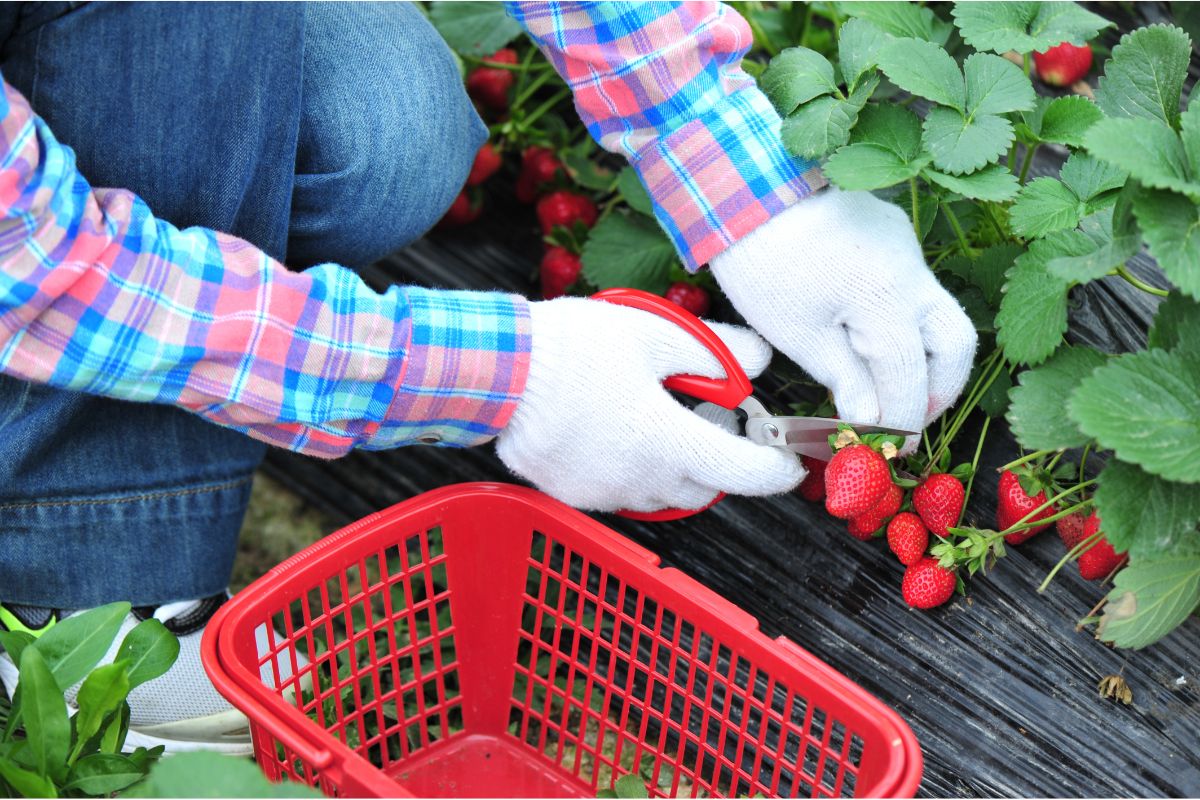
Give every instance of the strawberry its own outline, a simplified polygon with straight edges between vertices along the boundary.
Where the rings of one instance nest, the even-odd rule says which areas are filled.
[[[864,541],[869,539],[894,515],[898,512],[903,501],[903,489],[895,484],[891,484],[888,490],[878,502],[864,514],[851,518],[849,525],[849,533],[856,538]]]
[[[1085,538],[1084,530],[1085,524],[1085,517],[1083,513],[1075,513],[1059,519],[1056,523],[1057,532],[1068,550],[1073,548]]]
[[[911,512],[902,512],[893,517],[887,528],[887,539],[889,547],[903,565],[913,565],[925,555],[929,539],[928,531],[918,515]]]
[[[943,604],[953,595],[957,585],[957,580],[953,571],[939,566],[937,560],[931,557],[923,557],[906,568],[902,582],[902,594],[906,603],[914,608],[927,609]]]
[[[552,299],[564,295],[567,288],[577,280],[581,269],[580,257],[561,247],[548,247],[541,261],[540,270],[543,299]]]
[[[562,164],[551,149],[537,146],[530,146],[524,152],[516,187],[516,196],[519,202],[528,204],[536,200],[540,188],[545,184],[553,181],[562,168]]]
[[[825,497],[825,473],[828,462],[815,458],[801,455],[801,461],[807,472],[805,477],[797,489],[803,498],[812,502],[822,501]]]
[[[1032,56],[1039,77],[1046,84],[1060,87],[1069,86],[1085,77],[1089,71],[1093,60],[1092,50],[1089,45],[1076,46],[1066,41],[1043,52],[1034,52]]]
[[[549,235],[555,227],[560,225],[570,229],[577,220],[589,228],[594,224],[597,218],[597,208],[588,197],[567,191],[555,191],[538,200],[536,211],[544,235]]]
[[[837,518],[850,519],[859,516],[871,509],[887,494],[892,485],[890,471],[884,457],[867,445],[857,444],[839,450],[830,461],[825,471],[826,507],[828,512]]]
[[[703,316],[708,312],[710,305],[710,299],[708,293],[700,286],[681,281],[672,284],[665,293],[665,298],[697,316]]]
[[[952,475],[945,473],[937,473],[931,475],[912,492],[913,507],[930,532],[943,537],[947,535],[947,529],[957,524],[965,500],[965,491],[961,482]]]
[[[455,227],[467,224],[478,218],[482,211],[482,199],[469,193],[465,187],[454,200],[438,224],[442,227]]]
[[[467,93],[475,100],[490,109],[502,111],[509,107],[509,92],[514,82],[514,73],[508,69],[484,66],[480,66],[470,72],[466,80]],[[490,56],[484,61],[514,65],[519,61],[516,53],[513,49],[503,48]]]
[[[1021,520],[1024,516],[1045,502],[1047,498],[1044,489],[1031,497],[1022,488],[1018,474],[1010,470],[1003,473],[999,480],[997,514],[998,530],[1002,531]],[[1022,543],[1049,526],[1049,523],[1034,526],[1006,536],[1004,541],[1014,545]],[[1053,507],[1048,507],[1036,515],[1033,520],[1042,519],[1051,516],[1055,513]]]
[[[500,168],[502,161],[500,155],[489,142],[484,144],[478,152],[466,180],[466,186],[478,186],[488,179]]]
[[[1079,567],[1081,576],[1087,580],[1096,580],[1104,578],[1120,565],[1125,560],[1125,553],[1117,553],[1110,543],[1101,535],[1099,539],[1083,553],[1079,556]],[[1100,518],[1094,511],[1084,522],[1083,537],[1087,538],[1092,536],[1100,530]]]

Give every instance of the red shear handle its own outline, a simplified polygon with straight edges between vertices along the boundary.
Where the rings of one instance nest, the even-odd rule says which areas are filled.
[[[753,390],[748,376],[723,340],[699,318],[665,298],[640,290],[624,288],[613,288],[594,294],[592,298],[653,313],[678,325],[703,344],[714,356],[725,372],[725,378],[711,378],[703,376],[683,374],[668,377],[662,382],[665,388],[730,409],[736,408]],[[670,521],[686,518],[706,510],[722,500],[726,494],[720,493],[712,502],[700,509],[665,509],[653,512],[617,511],[619,516],[642,521]]]

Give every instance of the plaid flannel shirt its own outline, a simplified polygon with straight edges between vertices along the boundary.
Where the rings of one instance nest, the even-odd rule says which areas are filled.
[[[740,64],[753,39],[746,21],[727,6],[714,2],[508,2],[509,12],[522,24],[572,89],[577,111],[600,146],[629,159],[652,198],[656,217],[675,245],[689,271],[694,271],[776,214],[827,183],[816,163],[791,156],[781,144],[779,115]]]
[[[129,400],[174,404],[269,443],[324,457],[340,456],[352,448],[383,449],[421,441],[463,446],[484,442],[506,425],[525,386],[531,342],[528,309],[523,298],[496,293],[437,291],[398,286],[377,294],[349,270],[328,263],[294,274],[243,240],[199,228],[181,230],[155,217],[140,198],[120,189],[93,189],[75,168],[73,151],[60,143],[19,93],[5,84],[0,103],[0,372],[22,379]],[[509,3],[509,7],[572,87],[580,115],[602,147],[627,156],[650,192],[657,217],[692,270],[825,182],[814,164],[788,156],[779,140],[777,113],[738,64],[752,40],[744,19],[716,3]]]

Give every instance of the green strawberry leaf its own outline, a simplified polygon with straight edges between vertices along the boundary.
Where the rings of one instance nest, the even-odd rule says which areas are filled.
[[[1147,347],[1200,354],[1200,302],[1177,292],[1172,292],[1158,307],[1148,335]]]
[[[1084,135],[1090,127],[1103,118],[1103,114],[1094,102],[1081,96],[1072,95],[1055,98],[1047,104],[1040,120],[1040,128],[1036,134],[1039,141],[1062,144],[1077,147],[1082,146]]]
[[[930,181],[968,198],[987,201],[1002,202],[1012,199],[1018,192],[1020,185],[1016,177],[1011,171],[999,164],[992,164],[972,173],[957,176],[926,169],[923,176]]]
[[[1009,393],[1013,386],[1012,379],[1007,371],[1000,371],[996,378],[980,398],[979,406],[989,418],[993,420],[1003,418],[1006,414],[1010,406],[1010,400]]]
[[[966,86],[966,110],[969,115],[988,114],[998,114],[1034,109],[1036,95],[1029,78],[1013,63],[996,55],[976,53],[966,59],[963,66]]]
[[[632,210],[653,218],[653,207],[651,199],[635,170],[627,165],[619,173],[617,183],[617,189]]]
[[[639,776],[632,774],[626,774],[617,779],[614,785],[614,789],[618,798],[648,798],[649,794],[646,786],[644,782]]]
[[[1200,356],[1155,349],[1123,355],[1114,359],[1082,381],[1068,401],[1068,414],[1082,430],[1106,448],[1116,450],[1121,459],[1139,464],[1146,471],[1164,478],[1189,483],[1200,482],[1200,418]]]
[[[1006,272],[1013,266],[1015,259],[1026,249],[1019,245],[1011,244],[1000,244],[985,249],[973,260],[960,256],[953,257],[943,262],[943,267],[981,289],[986,300],[992,307],[998,307],[1001,301]]]
[[[1049,273],[1045,267],[1051,259],[1063,255],[1080,255],[1089,250],[1093,244],[1086,236],[1076,231],[1063,231],[1033,242],[1007,273],[1003,297],[996,317],[997,339],[1010,362],[1037,365],[1051,355],[1058,346],[1067,324],[1067,294],[1070,284]]]
[[[1072,153],[1061,169],[1060,176],[1064,184],[1072,190],[1077,197],[1088,205],[1090,210],[1096,210],[1097,206],[1106,205],[1116,200],[1115,191],[1123,187],[1128,177],[1128,173],[1116,166],[1096,159],[1084,153]],[[1112,193],[1106,198],[1101,197],[1107,193]]]
[[[1083,446],[1089,440],[1068,417],[1062,400],[1092,371],[1106,362],[1106,356],[1095,350],[1083,347],[1062,347],[1053,356],[1040,366],[1020,372],[1019,385],[1011,390],[1007,419],[1015,437],[1022,447],[1031,450],[1068,448]]]
[[[878,27],[866,19],[852,18],[842,25],[839,36],[838,47],[840,69],[849,91],[853,92],[862,76],[877,65],[878,52],[887,40],[887,35]]]
[[[1139,649],[1153,643],[1174,629],[1191,615],[1200,603],[1200,554],[1145,557],[1134,560],[1114,577],[1114,587],[1108,595],[1104,612],[1097,628],[1098,638],[1124,648]]]
[[[891,81],[905,91],[962,112],[966,111],[966,91],[963,76],[953,58],[939,45],[918,39],[894,39],[883,46],[878,53],[878,65]]]
[[[1183,143],[1178,135],[1163,122],[1138,119],[1104,119],[1091,126],[1084,138],[1084,145],[1093,155],[1125,170],[1144,185],[1154,188],[1166,189],[1200,197],[1200,183],[1194,179]]]
[[[489,56],[504,47],[522,34],[522,28],[505,10],[501,3],[471,1],[467,2],[435,2],[431,4],[430,19],[437,31],[455,52],[462,56],[481,57]]]
[[[1161,479],[1131,464],[1113,458],[1099,475],[1100,482],[1095,494],[1096,509],[1103,522],[1103,534],[1117,552],[1129,552],[1132,557],[1153,556],[1158,553],[1197,552],[1200,548],[1200,534],[1196,531],[1200,518],[1200,487]]]
[[[1133,222],[1131,196],[1130,192],[1121,192],[1117,199],[1115,208],[1108,208],[1084,218],[1080,224],[1080,229],[1093,241],[1095,249],[1081,256],[1068,256],[1053,258],[1048,265],[1048,270],[1053,274],[1072,283],[1084,283],[1102,277],[1134,256],[1141,249],[1141,236]]]
[[[1147,190],[1139,193],[1133,202],[1134,213],[1151,252],[1170,280],[1183,292],[1194,298],[1200,298],[1200,216],[1196,205],[1179,195],[1167,192]]]
[[[1062,42],[1082,45],[1112,23],[1071,2],[956,2],[951,14],[964,40],[977,49],[1002,53],[1012,50],[1022,53],[1045,50]]]
[[[1009,146],[1013,138],[1012,124],[1003,117],[983,114],[970,118],[951,108],[935,107],[928,112],[924,122],[924,143],[932,155],[935,166],[940,170],[955,174],[973,172],[996,160]]]
[[[850,138],[851,142],[877,145],[893,152],[906,162],[916,160],[921,154],[921,121],[913,112],[901,106],[892,104],[872,104],[863,109]]]
[[[906,181],[919,173],[922,163],[907,163],[893,151],[877,145],[865,143],[857,143],[842,147],[827,160],[823,167],[823,173],[834,183],[845,190],[872,190],[882,188]]]
[[[1022,187],[1016,201],[1009,210],[1009,218],[1013,231],[1025,238],[1043,237],[1052,232],[1074,228],[1087,212],[1086,204],[1077,197],[1068,186],[1054,178],[1046,176],[1034,179]]]
[[[804,105],[781,123],[781,138],[786,148],[794,154],[807,158],[817,158],[847,143],[851,129],[855,126],[859,114],[879,83],[879,75],[871,75],[845,100],[826,95]]]
[[[781,116],[788,116],[801,105],[821,96],[832,94],[840,95],[833,66],[823,55],[805,47],[792,47],[784,50],[772,59],[768,67],[759,80],[759,86],[771,101]]]
[[[945,45],[953,29],[950,24],[938,18],[930,9],[907,3],[885,2],[842,2],[837,5],[842,12],[852,17],[869,21],[886,33],[894,37],[919,39]]]
[[[592,229],[582,251],[582,275],[600,289],[619,287],[637,288],[657,294],[665,292],[670,283],[670,270],[677,258],[674,246],[655,222],[642,215],[611,214]]]
[[[1097,105],[1108,117],[1127,118],[1141,118],[1158,121],[1173,128],[1178,124],[1181,92],[1187,75],[1191,51],[1191,41],[1184,31],[1174,26],[1152,25],[1124,34],[1105,65],[1105,74],[1100,78],[1096,94]]]

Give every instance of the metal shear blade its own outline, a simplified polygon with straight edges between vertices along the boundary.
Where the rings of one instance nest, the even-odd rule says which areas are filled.
[[[836,434],[839,424],[850,424],[859,434],[880,433],[907,437],[916,434],[916,432],[882,426],[821,417],[785,416],[772,416],[759,401],[752,396],[746,398],[738,407],[748,414],[745,426],[745,436],[757,444],[784,447],[801,454],[827,461],[831,459],[833,454],[828,443],[828,436]]]

